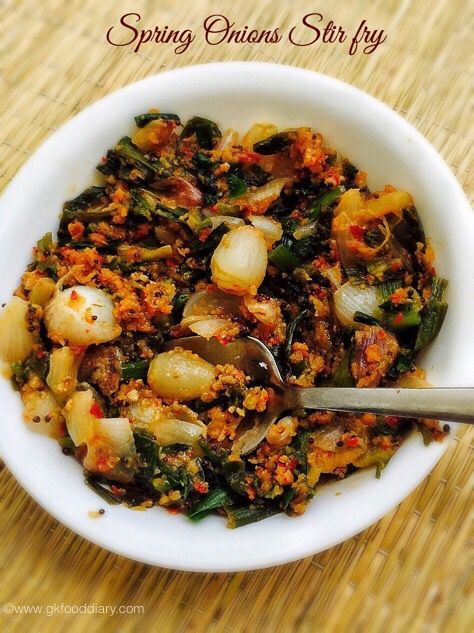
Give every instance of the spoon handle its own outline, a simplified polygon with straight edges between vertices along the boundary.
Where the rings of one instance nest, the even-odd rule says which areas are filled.
[[[299,407],[310,409],[355,412],[368,412],[383,415],[394,415],[404,417],[421,417],[474,424],[474,388],[427,388],[423,389],[393,388],[372,389],[344,388],[323,388],[315,388],[299,389],[296,394]]]

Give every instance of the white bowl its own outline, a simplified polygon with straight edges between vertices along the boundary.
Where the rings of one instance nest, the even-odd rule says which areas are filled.
[[[311,125],[323,134],[327,141],[369,174],[368,183],[374,189],[389,183],[412,193],[426,230],[436,250],[439,273],[449,279],[449,311],[440,335],[422,359],[430,381],[437,386],[473,386],[474,378],[472,320],[474,312],[474,278],[473,274],[474,218],[462,190],[440,156],[414,128],[380,102],[353,87],[329,77],[296,68],[256,63],[224,63],[191,67],[164,73],[125,87],[89,107],[52,135],[18,173],[0,200],[0,301],[6,301],[19,282],[20,276],[31,257],[31,245],[48,230],[56,230],[62,203],[91,184],[95,166],[107,149],[132,129],[133,116],[154,107],[179,114],[184,120],[195,113],[216,120],[222,127],[233,126],[244,132],[253,122],[264,121],[283,126]],[[238,571],[277,565],[320,552],[356,534],[394,508],[428,474],[446,449],[449,442],[423,447],[420,435],[415,433],[403,446],[377,481],[371,469],[322,488],[303,517],[290,519],[283,514],[236,530],[226,529],[225,521],[215,515],[195,526],[182,516],[172,516],[158,508],[139,513],[121,506],[106,506],[105,516],[92,520],[87,513],[105,505],[84,483],[80,465],[62,454],[56,442],[30,432],[22,421],[20,399],[5,379],[0,381],[1,414],[0,453],[16,478],[46,510],[77,533],[99,545],[133,559],[174,569],[202,571]]]

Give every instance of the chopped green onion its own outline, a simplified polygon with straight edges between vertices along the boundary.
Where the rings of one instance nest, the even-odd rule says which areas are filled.
[[[228,516],[227,527],[230,528],[237,528],[256,522],[263,520],[281,512],[281,510],[277,508],[265,506],[249,505],[251,506],[240,508],[234,508],[224,507]]]
[[[300,264],[300,260],[296,257],[288,247],[282,244],[280,244],[269,253],[268,259],[271,263],[275,265],[279,268],[283,270],[288,270],[296,268]]]
[[[221,488],[216,488],[210,492],[200,501],[191,508],[187,515],[190,520],[194,522],[199,522],[214,510],[224,506],[231,505],[233,500],[228,491]]]
[[[327,210],[337,199],[341,195],[345,192],[345,188],[343,186],[339,186],[328,192],[327,192],[317,199],[311,208],[308,218],[313,221],[318,219],[321,213]]]
[[[391,296],[397,289],[401,288],[402,284],[401,280],[387,280],[378,286],[379,291],[381,300],[381,305],[387,301],[388,301]]]
[[[146,378],[149,365],[149,361],[141,360],[143,361],[130,362],[122,364],[121,372],[122,380],[127,381],[134,379],[142,379]]]
[[[290,357],[293,340],[296,329],[301,321],[309,315],[309,310],[304,310],[295,317],[290,323],[287,329],[285,344],[285,354],[288,359]]]
[[[130,137],[124,136],[117,144],[115,150],[119,156],[132,165],[137,165],[153,173],[155,170],[155,165],[152,164],[132,141]]]
[[[379,325],[380,321],[375,317],[367,314],[361,311],[356,311],[353,316],[353,321],[359,323],[367,325]]]
[[[443,296],[448,284],[446,280],[439,278],[434,278],[432,288],[432,293],[422,313],[420,326],[418,332],[415,344],[415,351],[418,351],[433,341],[439,332],[444,321],[448,307],[447,303],[443,301]]]
[[[180,118],[176,114],[162,113],[148,113],[140,115],[134,117],[135,123],[138,128],[142,128],[152,121],[159,120],[174,121],[177,125],[181,125]]]
[[[263,140],[259,141],[253,145],[253,151],[263,155],[268,155],[280,153],[288,147],[293,141],[294,135],[287,132],[279,132]]]
[[[76,448],[72,439],[68,436],[64,437],[60,437],[58,441],[61,447],[61,448],[66,449],[70,451],[74,451]]]
[[[121,503],[122,499],[111,492],[92,478],[93,477],[85,477],[85,483],[105,501],[112,505],[116,505]]]
[[[173,314],[175,318],[181,318],[184,307],[189,299],[190,295],[189,291],[181,291],[174,297],[173,302]]]
[[[240,178],[237,174],[231,172],[228,176],[227,180],[229,187],[229,198],[231,199],[240,197],[247,192],[247,186],[244,180]]]
[[[421,321],[419,310],[411,309],[411,310],[404,312],[391,313],[387,315],[384,321],[387,326],[391,329],[396,331],[403,330],[413,327],[418,326]]]
[[[209,444],[202,439],[198,439],[197,443],[203,452],[206,458],[215,466],[221,466],[222,459],[209,445]]]
[[[422,422],[417,422],[416,424],[422,436],[423,442],[425,446],[429,446],[433,441],[433,436],[430,430],[425,426],[424,426]]]
[[[342,359],[334,375],[331,386],[339,388],[344,387],[354,387],[354,379],[351,373],[350,369],[352,353],[352,348],[350,348]]]
[[[222,463],[222,467],[224,478],[231,489],[241,495],[246,495],[248,486],[246,480],[247,473],[244,461],[240,460],[232,460],[234,461],[227,460]]]
[[[200,147],[206,149],[211,150],[222,136],[222,135],[216,123],[207,119],[197,116],[190,119],[185,126],[181,134],[181,138],[186,138],[195,134],[196,140]]]
[[[297,240],[301,240],[312,236],[316,234],[318,226],[318,224],[316,220],[305,225],[301,225],[297,227],[293,233],[293,237]]]
[[[127,263],[137,263],[154,261],[171,257],[173,252],[171,245],[166,245],[152,249],[134,246],[133,245],[121,244],[117,250],[117,254],[121,261]]]

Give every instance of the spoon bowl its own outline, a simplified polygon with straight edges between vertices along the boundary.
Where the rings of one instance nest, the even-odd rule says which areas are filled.
[[[243,337],[224,345],[214,338],[208,339],[198,336],[190,336],[168,342],[165,346],[166,350],[178,347],[192,351],[211,364],[233,364],[259,383],[272,388],[274,393],[264,413],[247,416],[233,446],[233,451],[243,455],[252,452],[265,437],[272,424],[286,412],[306,409],[351,412],[368,412],[383,415],[393,415],[410,418],[430,418],[474,424],[474,388],[460,389],[455,388],[439,389],[430,388],[422,389],[396,388],[370,389],[322,387],[310,388],[297,388],[285,384],[272,353],[263,342],[253,337]]]

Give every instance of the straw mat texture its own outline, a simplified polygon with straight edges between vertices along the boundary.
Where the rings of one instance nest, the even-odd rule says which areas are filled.
[[[390,0],[331,1],[243,0],[146,1],[104,0],[4,0],[0,2],[0,187],[4,187],[32,152],[58,126],[92,102],[127,83],[164,70],[190,64],[224,60],[254,60],[287,63],[324,72],[351,83],[383,100],[415,125],[443,155],[467,193],[472,195],[472,49],[472,3],[466,0]],[[366,531],[335,548],[311,558],[278,568],[248,573],[212,575],[181,573],[148,567],[108,553],[74,535],[38,507],[3,468],[0,473],[0,601],[21,605],[142,605],[144,613],[121,615],[0,615],[3,631],[123,631],[258,633],[263,632],[419,632],[462,633],[474,630],[472,591],[472,552],[469,548],[471,468],[469,445],[472,431],[462,431],[429,477],[394,511]],[[374,54],[348,56],[346,47],[319,44],[298,48],[282,43],[267,46],[227,44],[209,47],[199,37],[185,53],[177,56],[169,45],[146,46],[136,55],[128,47],[116,48],[106,44],[105,33],[125,12],[140,12],[143,24],[199,29],[207,14],[225,13],[241,27],[246,24],[267,28],[278,26],[286,31],[307,13],[320,11],[325,17],[353,31],[363,18],[372,28],[385,29],[389,38]]]

